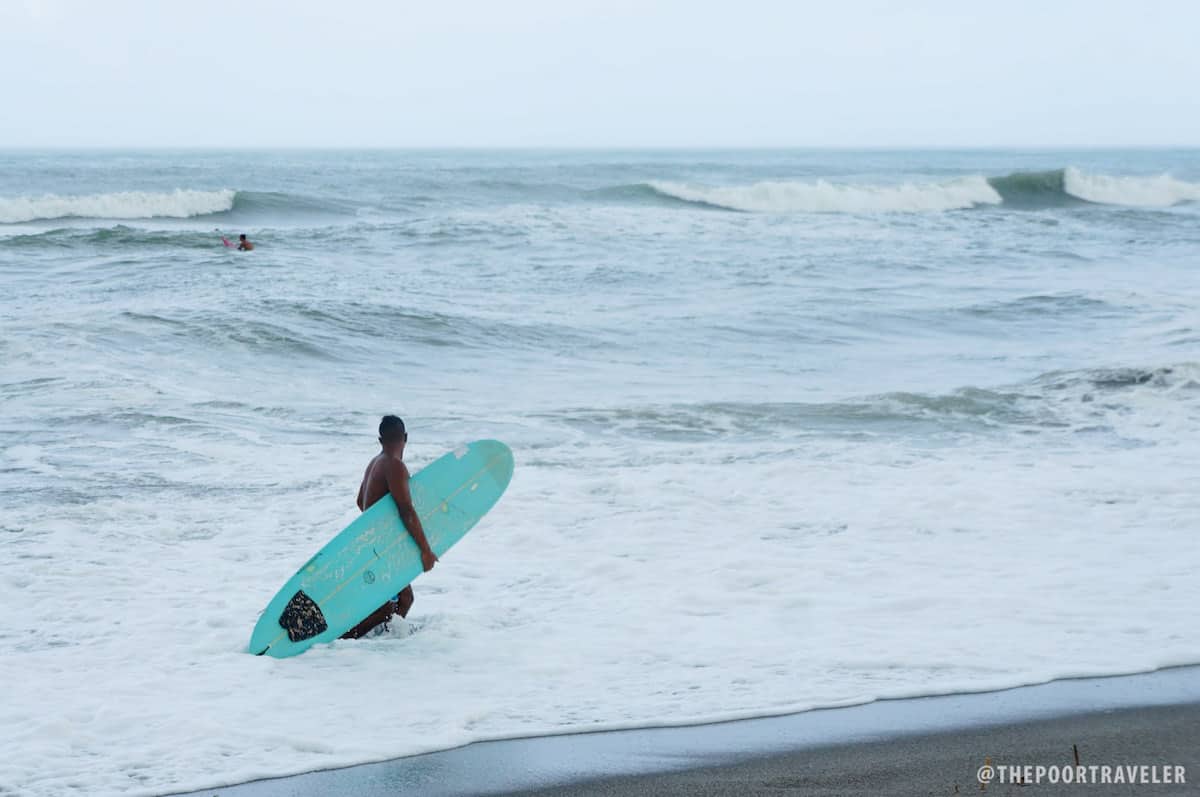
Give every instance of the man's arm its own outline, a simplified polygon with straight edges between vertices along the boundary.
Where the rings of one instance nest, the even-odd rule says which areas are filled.
[[[360,511],[365,511],[367,507],[365,503],[366,497],[367,487],[372,466],[375,460],[372,460],[365,470],[361,481],[360,486],[356,499],[356,503]]]
[[[428,572],[438,560],[428,543],[419,517],[413,505],[409,488],[409,471],[404,463],[389,459],[386,470],[387,484],[405,527],[419,547],[424,571]]]

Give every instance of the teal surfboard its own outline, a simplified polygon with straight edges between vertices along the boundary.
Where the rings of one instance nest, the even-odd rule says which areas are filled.
[[[252,634],[247,652],[281,658],[299,654],[313,645],[334,640],[358,624],[423,572],[418,547],[403,525],[390,494],[376,502],[299,569],[268,604]],[[419,471],[410,481],[410,494],[431,547],[440,558],[494,506],[512,479],[513,459],[510,449],[498,440],[480,440],[451,451]]]

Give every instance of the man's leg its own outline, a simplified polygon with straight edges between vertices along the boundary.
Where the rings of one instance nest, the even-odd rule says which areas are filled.
[[[356,626],[341,637],[343,639],[358,639],[365,635],[377,626],[385,623],[392,617],[396,606],[389,600]]]
[[[397,604],[397,612],[402,618],[406,617],[415,599],[412,587],[409,585],[399,593]]]
[[[411,585],[404,588],[398,595],[397,602],[389,601],[377,609],[363,621],[341,637],[343,639],[357,639],[364,636],[376,627],[387,622],[397,613],[402,618],[406,617],[415,599]]]

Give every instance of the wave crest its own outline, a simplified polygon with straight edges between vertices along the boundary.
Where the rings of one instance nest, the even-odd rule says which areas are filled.
[[[186,218],[230,211],[234,206],[236,192],[228,189],[208,191],[178,189],[172,192],[153,192],[131,191],[79,196],[44,195],[39,197],[0,198],[0,223],[22,223],[34,221],[71,218],[124,219],[167,218]]]
[[[668,181],[654,181],[636,186],[621,186],[622,195],[609,193],[616,198],[640,198],[643,190],[657,199],[728,210],[763,213],[820,213],[933,212],[1001,205],[1023,209],[1081,206],[1089,203],[1130,207],[1168,207],[1190,201],[1200,201],[1200,183],[1190,183],[1165,174],[1146,176],[1116,176],[1086,173],[1075,167],[1034,172],[1017,172],[995,177],[970,175],[939,183],[867,184],[837,184],[826,181],[765,181],[752,184],[716,187]]]
[[[806,212],[921,212],[966,209],[981,205],[999,204],[1003,199],[983,176],[969,176],[942,183],[883,185],[838,185],[822,180],[811,182],[787,181],[765,181],[746,186],[708,187],[653,180],[649,185],[654,191],[668,198],[740,211],[775,213]]]
[[[1179,180],[1166,173],[1154,176],[1125,176],[1089,175],[1073,167],[1067,167],[1063,172],[1063,187],[1066,193],[1092,203],[1145,207],[1167,207],[1189,201],[1200,201],[1200,184]]]
[[[1200,409],[1200,363],[1184,362],[1166,366],[1131,367],[1051,372],[1019,384],[995,388],[965,387],[946,393],[894,392],[829,403],[739,401],[563,410],[540,416],[589,433],[689,442],[713,440],[739,435],[779,441],[790,436],[831,436],[858,439],[888,435],[985,434],[1006,429],[1023,434],[1068,434],[1120,430],[1126,442],[1142,436],[1149,438],[1175,434],[1178,426],[1163,426],[1167,419],[1178,418],[1180,424],[1191,425]],[[1136,420],[1128,417],[1133,406],[1139,407]]]

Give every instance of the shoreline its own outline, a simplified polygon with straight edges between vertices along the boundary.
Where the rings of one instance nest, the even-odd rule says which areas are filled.
[[[1186,665],[1133,675],[1074,678],[996,691],[884,700],[852,706],[698,725],[575,733],[480,742],[444,751],[190,792],[185,797],[303,797],[307,795],[358,795],[368,797],[406,793],[443,796],[501,794],[637,795],[642,794],[830,794],[874,790],[878,793],[954,794],[954,788],[980,790],[974,774],[985,758],[1019,751],[1023,757],[997,763],[1070,764],[1072,745],[1086,751],[1086,763],[1181,765],[1190,776],[1187,786],[1153,785],[1154,794],[1171,794],[1200,782],[1200,751],[1193,741],[1200,737],[1200,665]],[[1094,794],[1128,786],[1078,785],[1079,793]],[[1062,785],[1041,785],[1055,794],[1068,793]],[[997,784],[991,788],[1002,793],[1009,786]]]
[[[974,794],[1017,795],[1030,794],[1065,795],[1196,794],[1200,755],[1194,740],[1200,737],[1200,702],[1180,705],[1108,710],[1059,718],[992,725],[819,747],[744,759],[721,765],[659,773],[604,778],[507,793],[526,797],[776,797],[782,794],[812,797],[859,794],[922,797]],[[978,774],[987,765],[992,778],[984,789]],[[1091,779],[1076,784],[1076,777]]]

